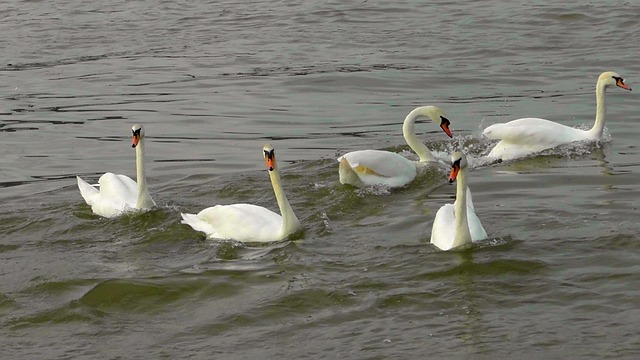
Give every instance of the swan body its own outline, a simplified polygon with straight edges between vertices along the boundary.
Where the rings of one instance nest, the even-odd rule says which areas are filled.
[[[436,160],[431,153],[415,134],[414,126],[418,117],[427,117],[436,122],[440,122],[440,126],[448,136],[452,137],[449,127],[450,123],[445,114],[440,108],[433,106],[424,106],[413,109],[406,117],[403,124],[403,135],[407,143],[419,157],[419,162],[411,161],[396,153],[378,150],[362,150],[347,153],[337,159],[339,163],[339,176],[341,184],[350,184],[357,187],[376,185],[383,185],[389,187],[401,187],[411,182],[416,177],[419,167],[427,162]]]
[[[77,176],[77,184],[82,196],[87,204],[91,206],[93,213],[107,218],[111,218],[127,212],[142,209],[150,209],[156,205],[150,195],[148,190],[144,168],[144,130],[142,126],[137,124],[132,127],[133,138],[131,146],[136,148],[136,164],[137,182],[124,175],[115,174],[108,172],[104,174],[99,178],[98,185],[92,185]]]
[[[191,226],[194,230],[202,232],[209,238],[222,239],[230,239],[242,242],[270,242],[282,240],[300,228],[300,224],[283,191],[280,176],[277,168],[274,149],[268,143],[263,149],[273,189],[282,215],[276,213],[263,207],[250,204],[219,205],[207,208],[196,214],[190,214],[182,213],[182,223]]]
[[[462,152],[457,152],[452,155],[452,169],[449,179],[449,183],[457,179],[456,199],[454,204],[447,204],[441,207],[436,214],[432,227],[431,238],[431,243],[442,250],[449,250],[474,241],[482,240],[487,238],[487,234],[475,212],[473,203],[471,193],[467,185],[467,162],[466,158]]]
[[[577,141],[598,140],[602,135],[605,123],[606,108],[605,97],[605,90],[612,85],[631,91],[630,87],[624,83],[624,79],[614,72],[604,72],[599,76],[596,86],[596,117],[594,125],[590,130],[581,130],[540,118],[523,118],[504,123],[495,124],[488,127],[483,131],[483,135],[489,139],[500,140],[487,156],[506,160],[510,160],[522,157],[565,144]]]

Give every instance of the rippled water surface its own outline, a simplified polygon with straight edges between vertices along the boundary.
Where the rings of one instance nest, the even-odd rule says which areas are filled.
[[[404,358],[590,358],[635,359],[640,355],[640,244],[638,219],[640,171],[637,94],[615,88],[608,91],[607,135],[600,143],[571,145],[514,162],[493,164],[484,157],[493,144],[479,135],[487,125],[527,116],[545,117],[572,126],[591,127],[595,112],[595,82],[601,71],[618,71],[632,87],[640,88],[639,44],[640,4],[630,1],[321,1],[139,1],[107,0],[98,2],[17,0],[0,4],[0,357],[10,359],[111,359]],[[469,179],[477,212],[491,238],[460,251],[440,252],[428,242],[436,209],[454,200],[455,186],[446,184],[445,172],[428,172],[403,189],[357,189],[339,184],[336,156],[357,149],[385,149],[413,158],[401,135],[401,121],[412,108],[430,104],[441,106],[451,118],[454,140],[447,139],[434,123],[417,124],[421,139],[444,161],[459,146],[468,152],[472,168]],[[305,229],[286,241],[258,246],[210,240],[179,222],[180,212],[194,212],[216,204],[247,202],[278,210],[262,157],[262,146],[269,141],[276,148],[286,193]],[[76,174],[94,183],[106,170],[135,176],[134,152],[130,146],[130,128],[135,122],[145,125],[148,183],[158,208],[109,220],[94,216],[76,189]]]

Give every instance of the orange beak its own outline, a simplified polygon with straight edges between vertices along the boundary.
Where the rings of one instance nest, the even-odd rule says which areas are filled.
[[[267,155],[266,157],[265,155],[265,160],[267,167],[269,171],[273,171],[275,168],[275,157],[273,156]]]
[[[135,148],[138,144],[140,137],[139,135],[133,135],[132,140],[132,147],[134,147]]]
[[[451,138],[452,138],[452,133],[449,127],[450,123],[450,121],[446,118],[444,116],[440,116],[441,120],[441,122],[440,126],[445,133]]]
[[[451,183],[456,180],[457,175],[460,169],[460,166],[456,163],[454,163],[452,167],[448,181]]]
[[[616,82],[616,85],[621,88],[631,91],[632,89],[631,87],[624,83],[623,79],[619,78],[618,78]]]
[[[452,138],[452,133],[449,127],[449,124],[444,123],[440,125],[442,126],[441,127],[446,134],[451,138]]]

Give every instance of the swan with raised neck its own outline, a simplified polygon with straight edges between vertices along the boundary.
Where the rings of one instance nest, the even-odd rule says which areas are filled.
[[[600,75],[596,84],[596,116],[593,127],[589,130],[582,130],[557,123],[549,120],[537,118],[522,118],[503,123],[492,124],[483,131],[483,135],[489,139],[500,140],[491,150],[488,156],[505,160],[511,160],[533,154],[562,145],[580,141],[598,140],[602,137],[606,116],[606,109],[605,94],[608,87],[616,86],[631,91],[631,87],[625,83],[623,78],[617,72],[607,71]]]
[[[456,189],[456,199],[453,205],[447,204],[441,207],[436,214],[432,228],[431,237],[430,242],[442,250],[449,250],[475,241],[482,240],[487,238],[487,234],[475,212],[472,199],[471,192],[467,185],[468,165],[466,157],[463,153],[458,151],[451,155],[451,171],[448,180],[451,183],[457,180]]]
[[[136,178],[138,194],[137,201],[135,207],[138,209],[149,209],[156,205],[149,193],[147,185],[144,161],[144,153],[145,133],[142,125],[136,124],[132,126],[132,145],[136,150]]]
[[[98,215],[109,218],[114,217],[133,210],[140,209],[145,210],[154,207],[155,203],[149,193],[144,168],[144,128],[137,124],[132,127],[132,147],[136,148],[136,181],[125,175],[108,172],[102,175],[98,181],[99,185],[92,185],[77,176],[77,184],[82,196],[87,204],[91,206],[93,212]]]
[[[263,147],[263,154],[270,179],[280,211],[280,215],[263,207],[251,204],[242,203],[226,205],[218,205],[204,209],[197,214],[182,213],[182,223],[190,226],[195,230],[205,233],[208,238],[223,239],[230,239],[242,242],[270,242],[282,240],[298,230],[301,225],[284,193],[277,165],[275,152],[272,145],[268,144]]]

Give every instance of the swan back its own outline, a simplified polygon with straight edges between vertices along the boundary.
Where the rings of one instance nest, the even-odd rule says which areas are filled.
[[[398,187],[406,185],[416,177],[417,173],[416,163],[405,158],[399,154],[391,152],[378,150],[361,150],[348,153],[338,158],[340,179],[341,183],[347,183],[357,186],[362,186],[381,185],[391,187]]]
[[[281,233],[283,220],[281,216],[266,208],[250,204],[244,204],[219,205],[204,209],[196,215],[190,214],[182,214],[183,219],[182,223],[190,225],[194,230],[202,232],[206,234],[208,238],[219,239],[231,239],[242,242],[266,242],[280,240],[277,236]]]

